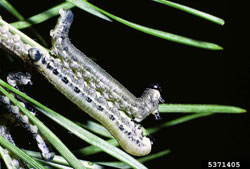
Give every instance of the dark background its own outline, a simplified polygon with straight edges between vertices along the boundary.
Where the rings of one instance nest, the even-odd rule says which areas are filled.
[[[247,24],[250,20],[247,14],[247,5],[245,1],[234,2],[230,0],[177,1],[180,3],[223,18],[227,24],[221,26],[152,1],[114,1],[96,1],[91,2],[101,8],[124,19],[146,26],[204,41],[214,42],[224,47],[223,51],[213,51],[191,47],[171,42],[145,34],[116,22],[111,23],[98,18],[76,8],[72,10],[75,16],[70,35],[72,42],[89,57],[94,57],[101,66],[138,97],[149,83],[156,82],[162,86],[162,94],[167,103],[206,104],[218,104],[238,106],[249,110],[249,81],[250,79],[249,62],[247,62],[249,43],[246,39],[249,35],[249,28]],[[171,154],[145,164],[150,168],[168,168],[172,169],[189,168],[200,168],[201,160],[250,160],[250,138],[249,134],[250,124],[249,113],[239,115],[221,114],[195,120],[165,129],[158,133],[153,135],[155,139],[153,153],[166,149],[171,149]],[[53,109],[71,118],[88,118],[58,92],[45,80],[39,74],[33,73],[34,85],[27,92],[32,96]],[[52,1],[44,0],[31,3],[28,1],[22,1],[23,5],[16,5],[14,1],[10,1],[25,17],[29,17],[57,4],[62,1]],[[46,119],[46,124],[59,134],[60,138],[72,138],[64,142],[74,149],[82,147],[82,141],[78,146],[79,139],[75,138],[62,129]],[[5,78],[6,73],[17,69],[22,71],[23,67],[21,62],[10,63],[1,50],[0,71],[1,78]],[[57,17],[33,27],[50,43],[49,30],[55,26]],[[143,126],[150,127],[181,116],[177,114],[162,114],[163,121],[155,121],[152,116],[143,121]],[[1,8],[1,16],[9,23],[17,20]],[[103,160],[111,158],[106,155],[98,157]],[[27,28],[24,32],[35,38]]]

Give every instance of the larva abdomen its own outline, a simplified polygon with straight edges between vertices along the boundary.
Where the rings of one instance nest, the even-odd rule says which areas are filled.
[[[124,149],[129,153],[138,156],[142,156],[148,154],[151,150],[151,144],[150,139],[145,136],[142,129],[136,124],[125,114],[116,110],[111,109],[104,104],[98,102],[98,96],[94,93],[91,94],[86,91],[89,89],[82,88],[75,83],[76,79],[71,79],[75,76],[69,76],[70,73],[67,74],[61,69],[60,64],[55,64],[54,59],[50,56],[46,56],[42,54],[39,50],[35,48],[31,48],[29,51],[30,58],[33,59],[34,63],[41,73],[43,73],[50,82],[69,99],[74,103],[80,108],[105,126],[115,138]]]
[[[113,103],[116,103],[121,102],[115,106],[139,123],[149,115],[152,114],[156,115],[158,112],[158,104],[161,99],[160,93],[157,88],[146,89],[141,97],[137,98],[131,93],[121,84],[110,75],[98,65],[90,59],[83,53],[74,46],[70,41],[68,37],[70,26],[73,21],[73,13],[69,10],[59,10],[60,16],[57,24],[53,30],[51,30],[50,34],[52,38],[53,47],[52,48],[52,53],[59,57],[63,58],[68,65],[74,63],[78,65],[77,73],[81,74],[82,72],[82,77],[86,79],[84,80],[91,79],[94,81],[99,82],[100,86],[103,90],[107,89],[110,91],[107,99],[105,100],[112,100]],[[97,89],[94,83],[92,88]],[[89,77],[85,77],[87,72]]]

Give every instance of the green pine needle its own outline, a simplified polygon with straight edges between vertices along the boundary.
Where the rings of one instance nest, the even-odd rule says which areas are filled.
[[[230,113],[234,114],[245,113],[246,111],[247,110],[238,107],[225,105],[210,105],[192,104],[160,104],[159,107],[159,112],[164,113],[164,112],[167,113],[208,113],[206,112],[215,113]]]
[[[200,41],[174,34],[151,28],[147,27],[137,24],[131,22],[116,16],[94,5],[85,0],[66,0],[73,3],[76,5],[76,6],[80,4],[84,5],[84,4],[88,5],[98,11],[114,20],[115,20],[123,24],[140,31],[157,37],[165,39],[171,41],[187,45],[196,47],[201,48],[212,50],[220,50],[224,49],[220,46],[216,44],[208,42]]]
[[[57,149],[57,151],[61,153],[65,158],[74,168],[79,169],[83,169],[85,168],[79,161],[71,152],[56,135],[47,127],[30,112],[25,108],[10,94],[0,86],[0,92],[2,93],[10,99],[15,105],[19,107],[19,108],[29,119],[34,125],[36,125],[39,130],[43,135],[43,136],[47,138],[50,143]]]
[[[38,14],[31,17],[26,20],[15,22],[10,24],[13,26],[18,29],[22,29],[27,28],[35,24],[38,24],[47,20],[53,17],[58,15],[58,13],[59,9],[63,8],[64,9],[70,9],[74,7],[75,5],[71,3],[67,2],[64,2],[60,4],[47,10],[43,12]]]
[[[5,95],[4,91],[5,91],[1,86],[3,86],[10,90],[16,94],[22,97],[28,101],[34,104],[37,108],[39,110],[45,115],[47,116],[60,125],[68,130],[73,134],[74,134],[83,140],[101,149],[105,152],[118,159],[126,163],[132,167],[145,169],[146,167],[129,155],[121,150],[111,145],[104,140],[98,137],[84,129],[79,126],[68,119],[64,117],[31,98],[23,93],[14,88],[2,80],[0,78],[0,89],[2,88],[2,91]]]
[[[226,22],[222,19],[217,17],[204,12],[200,11],[196,9],[192,8],[176,3],[166,0],[154,0],[152,1],[158,2],[163,4],[183,11],[191,14],[202,18],[215,23],[220,25],[224,25],[225,23]]]
[[[28,155],[17,147],[12,144],[0,135],[0,145],[1,145],[10,151],[14,154],[18,156],[19,158],[23,160],[28,164],[33,167],[37,169],[46,169],[45,167],[35,160]]]

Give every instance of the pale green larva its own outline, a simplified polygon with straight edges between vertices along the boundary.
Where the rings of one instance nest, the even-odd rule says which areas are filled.
[[[124,150],[131,154],[138,156],[142,156],[148,154],[151,150],[151,142],[140,125],[136,123],[141,121],[151,114],[154,114],[157,119],[159,117],[158,110],[159,101],[162,101],[157,85],[152,88],[147,88],[141,97],[137,98],[132,94],[123,86],[100,67],[72,45],[68,37],[68,33],[73,19],[73,15],[71,11],[63,10],[59,10],[60,15],[56,27],[51,31],[52,41],[53,45],[51,55],[37,48],[31,48],[20,41],[21,47],[19,53],[15,54],[26,56],[27,49],[31,59],[38,71],[44,75],[55,87],[80,108],[105,126],[119,143]],[[1,38],[3,46],[6,49],[12,50],[14,45],[8,45],[5,39]],[[8,34],[8,37],[13,37],[13,34]],[[22,59],[26,62],[26,57]]]
[[[57,56],[63,60],[63,64],[67,66],[75,72],[77,72],[76,75],[88,82],[89,86],[100,93],[103,97],[111,105],[115,105],[119,110],[124,112],[136,121],[140,122],[150,114],[154,114],[157,119],[158,116],[158,105],[159,101],[163,101],[160,95],[157,84],[151,87],[153,88],[147,88],[141,97],[137,98],[131,93],[127,89],[111,76],[104,70],[75,47],[70,41],[68,37],[68,33],[72,22],[73,22],[73,13],[69,10],[64,10],[62,9],[59,11],[60,15],[56,27],[52,30],[50,34],[52,38],[53,47],[52,48],[52,53]]]
[[[30,48],[29,53],[31,58],[34,62],[35,65],[44,76],[60,91],[69,99],[76,104],[80,108],[105,126],[115,138],[119,143],[124,150],[131,154],[138,156],[142,156],[148,154],[151,150],[151,143],[149,138],[145,136],[144,132],[140,125],[136,123],[129,117],[123,112],[118,109],[119,108],[109,106],[105,100],[100,96],[99,96],[95,90],[89,87],[81,80],[76,78],[73,71],[69,70],[63,68],[63,63],[49,56],[42,54],[39,50],[35,48]]]

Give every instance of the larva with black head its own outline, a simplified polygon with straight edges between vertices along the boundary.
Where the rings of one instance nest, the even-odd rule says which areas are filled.
[[[108,106],[105,100],[102,95],[97,94],[97,91],[82,84],[82,79],[77,79],[74,75],[75,72],[63,69],[63,63],[59,61],[55,61],[55,59],[48,55],[43,54],[39,50],[35,48],[30,48],[29,53],[30,57],[37,69],[60,91],[68,98],[80,108],[105,126],[109,131],[115,138],[119,143],[124,150],[133,155],[140,156],[148,154],[151,150],[151,143],[149,138],[145,136],[145,134],[142,128],[128,117],[124,112],[119,111],[119,109],[115,107]]]
[[[141,97],[137,98],[131,93],[122,85],[104,70],[75,47],[70,41],[68,37],[69,30],[72,22],[73,22],[73,13],[69,10],[64,10],[62,9],[59,11],[60,15],[56,27],[52,30],[50,34],[52,38],[52,45],[53,43],[52,52],[53,54],[63,59],[65,64],[70,66],[73,65],[72,69],[76,69],[76,72],[81,72],[84,80],[88,82],[89,86],[90,86],[97,91],[104,91],[99,93],[104,96],[104,98],[112,104],[114,103],[116,107],[127,114],[131,117],[136,121],[139,122],[146,118],[149,114],[155,114],[158,118],[158,103],[162,100],[158,88],[147,88]]]
[[[149,115],[158,111],[158,105],[160,94],[158,90],[153,90],[149,89],[144,92],[145,93],[143,97],[137,98],[96,64],[86,57],[71,44],[68,38],[68,32],[72,19],[61,19],[63,27],[63,31],[54,37],[53,33],[57,28],[60,28],[60,20],[52,34],[53,38],[56,42],[53,46],[54,52],[59,58],[55,59],[47,53],[42,54],[38,49],[32,48],[21,41],[17,41],[16,43],[7,43],[10,42],[2,37],[2,32],[0,35],[2,45],[10,50],[14,50],[13,46],[19,46],[21,50],[17,55],[20,56],[26,56],[29,48],[30,57],[37,69],[60,91],[68,98],[91,116],[101,122],[114,136],[125,150],[130,153],[139,156],[148,154],[150,152],[151,148],[150,140],[146,137],[142,129],[127,116],[133,117],[135,121],[139,122]],[[7,31],[8,39],[13,39],[15,36]],[[25,62],[26,58],[21,57]],[[152,97],[153,93],[156,97]],[[74,54],[78,52],[76,56]]]

